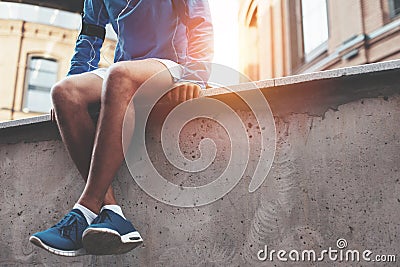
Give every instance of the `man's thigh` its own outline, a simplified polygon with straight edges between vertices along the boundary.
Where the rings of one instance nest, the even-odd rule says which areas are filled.
[[[104,79],[103,90],[106,90],[113,99],[116,99],[120,97],[126,99],[131,99],[132,96],[135,96],[135,102],[143,104],[148,101],[154,102],[157,99],[166,93],[172,86],[174,82],[174,79],[169,70],[163,63],[153,59],[144,59],[146,60],[127,61],[115,63],[108,69]],[[128,77],[132,82],[132,88],[118,88],[119,90],[113,86],[108,89],[108,79],[115,80],[118,84],[118,77],[123,77],[121,76]]]
[[[117,70],[117,74],[123,74],[130,78],[133,82],[139,86],[146,82],[151,78],[155,78],[165,85],[169,85],[173,83],[173,78],[167,67],[162,63],[156,60],[152,59],[143,59],[145,60],[126,61],[114,63],[108,70],[104,78],[106,81],[110,74]]]
[[[172,83],[173,78],[165,65],[159,61],[154,59],[146,59],[144,60],[128,61],[124,62],[126,65],[129,72],[131,76],[136,78],[143,83],[155,75],[157,75],[157,78],[162,79],[163,82],[168,83]]]

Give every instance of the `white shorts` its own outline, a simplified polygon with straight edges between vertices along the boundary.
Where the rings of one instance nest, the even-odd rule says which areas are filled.
[[[158,61],[164,65],[166,66],[166,67],[169,71],[172,77],[174,82],[176,82],[180,79],[182,78],[183,72],[183,67],[177,63],[171,60],[166,59],[152,58],[151,59]],[[107,69],[108,68],[99,68],[89,72],[98,76],[103,79],[104,79]]]

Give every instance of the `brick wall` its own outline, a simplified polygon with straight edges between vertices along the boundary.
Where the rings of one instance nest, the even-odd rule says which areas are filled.
[[[322,53],[310,62],[306,62],[302,53],[301,12],[297,0],[258,1],[258,23],[257,28],[258,38],[254,38],[248,43],[245,33],[251,30],[243,26],[249,6],[254,6],[254,2],[242,0],[240,19],[242,46],[248,49],[259,51],[258,65],[261,70],[256,78],[253,71],[250,76],[256,80],[309,72],[383,61],[391,59],[400,59],[399,37],[400,33],[400,25],[387,31],[387,26],[400,21],[400,16],[393,19],[389,18],[389,6],[387,0],[328,0],[329,37],[327,51]],[[241,70],[244,74],[249,75],[247,65],[249,61],[255,66],[254,58],[249,58],[244,51],[240,56]],[[357,37],[362,38],[364,35],[366,38],[355,43],[350,42]],[[349,53],[355,53],[348,58]],[[272,29],[272,32],[266,29]]]

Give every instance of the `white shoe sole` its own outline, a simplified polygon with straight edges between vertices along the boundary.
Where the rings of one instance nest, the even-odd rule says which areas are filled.
[[[83,248],[73,251],[66,251],[54,248],[49,246],[44,243],[38,238],[34,236],[29,237],[29,241],[35,245],[48,251],[49,252],[54,254],[57,255],[69,257],[74,257],[78,256],[87,255],[87,253],[85,249]]]
[[[126,234],[122,236],[116,231],[108,228],[87,228],[84,232],[82,236],[82,242],[85,249],[87,253],[95,255],[110,255],[127,253],[141,244],[142,244],[143,240],[139,233],[137,231]]]

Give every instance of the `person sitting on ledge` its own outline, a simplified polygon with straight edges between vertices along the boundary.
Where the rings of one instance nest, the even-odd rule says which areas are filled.
[[[165,75],[158,75],[166,87],[176,87],[169,94],[169,100],[177,99],[183,101],[198,97],[201,90],[205,88],[206,82],[210,74],[210,65],[213,54],[213,32],[209,7],[207,0],[113,0],[109,1],[93,0],[85,0],[81,32],[76,42],[75,51],[67,77],[53,86],[51,93],[55,116],[62,139],[73,161],[86,183],[82,193],[72,210],[54,226],[44,231],[33,234],[29,240],[34,244],[54,254],[65,256],[75,256],[88,254],[101,255],[126,253],[142,243],[142,237],[132,224],[127,220],[115,198],[111,184],[124,159],[122,137],[124,115],[134,94],[143,83],[155,74],[164,71]],[[114,63],[108,68],[98,68],[101,47],[105,37],[105,25],[110,22],[118,37],[115,53]],[[100,110],[97,126],[92,120],[88,110],[89,105],[100,103]]]

